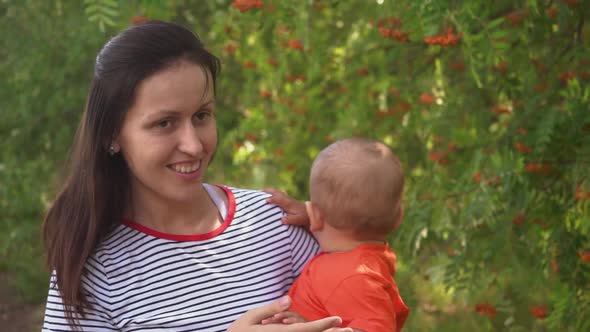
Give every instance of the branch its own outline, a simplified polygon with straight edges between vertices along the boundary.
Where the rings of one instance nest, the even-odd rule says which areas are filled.
[[[474,187],[473,189],[463,192],[453,193],[446,195],[438,197],[434,197],[425,199],[422,200],[424,201],[429,201],[442,200],[446,200],[470,194],[478,190],[480,188],[478,187]]]
[[[454,198],[468,195],[475,192],[481,188],[481,185],[476,185],[471,189],[466,191],[447,194],[442,196],[434,197],[422,198],[418,201],[429,201],[446,200]],[[501,178],[511,174],[515,174],[524,172],[523,168],[522,169],[514,170],[498,174],[497,177]],[[560,179],[555,179],[554,181],[542,187],[541,191],[548,193],[547,189],[551,187],[556,183],[561,182]],[[589,161],[572,160],[574,161],[552,161],[555,163],[562,164],[568,162],[573,163],[579,162],[590,163],[590,159]],[[585,179],[580,182],[581,185],[585,180]],[[547,161],[543,163],[552,163]],[[484,182],[484,180],[481,181]]]
[[[582,40],[582,34],[584,23],[584,11],[582,10],[578,24],[574,33],[574,38],[572,38],[566,46],[553,61],[552,66],[553,66],[567,53],[572,50],[574,44],[581,44]]]
[[[590,160],[546,160],[542,161],[527,161],[530,162],[536,163],[551,164],[572,164],[579,163],[586,164],[590,164]]]
[[[577,44],[581,45],[582,39],[583,27],[585,22],[584,21],[584,17],[585,11],[582,9],[580,16],[580,17],[577,28],[576,40]]]

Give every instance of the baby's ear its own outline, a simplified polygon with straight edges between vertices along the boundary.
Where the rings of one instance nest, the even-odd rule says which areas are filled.
[[[306,201],[305,204],[307,212],[310,222],[310,231],[312,232],[319,231],[323,229],[323,219],[320,211],[317,205],[309,201]]]

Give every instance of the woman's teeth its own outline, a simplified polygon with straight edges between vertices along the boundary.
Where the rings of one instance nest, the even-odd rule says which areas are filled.
[[[173,165],[171,166],[174,171],[181,173],[191,173],[199,169],[201,163],[200,161],[195,163],[189,164]]]

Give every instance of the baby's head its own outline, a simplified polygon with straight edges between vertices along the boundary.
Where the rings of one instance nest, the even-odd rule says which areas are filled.
[[[401,202],[404,184],[403,171],[399,160],[387,145],[376,140],[360,138],[349,138],[335,142],[320,152],[313,164],[310,177],[310,202],[307,209],[313,209],[314,215],[321,218],[320,222],[325,223],[335,229],[349,233],[358,240],[382,240],[399,225],[403,216],[403,210]],[[318,221],[314,221],[311,226],[313,231]]]

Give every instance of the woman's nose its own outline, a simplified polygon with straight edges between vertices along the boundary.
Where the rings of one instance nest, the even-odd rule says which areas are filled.
[[[182,152],[192,156],[196,156],[202,151],[203,147],[198,134],[198,129],[194,127],[192,123],[187,123],[182,126],[179,133],[179,150]]]

